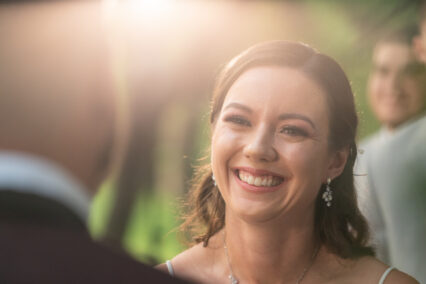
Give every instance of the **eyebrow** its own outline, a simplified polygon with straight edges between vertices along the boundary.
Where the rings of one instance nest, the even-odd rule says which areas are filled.
[[[253,111],[252,109],[247,106],[243,105],[244,104],[237,103],[233,102],[235,103],[231,103],[227,105],[224,109],[225,110],[229,108],[235,108],[240,109],[249,113],[252,113]]]
[[[284,113],[280,115],[279,114],[278,120],[297,119],[299,119],[305,121],[309,124],[310,124],[312,128],[316,129],[316,127],[312,120],[310,119],[306,116],[301,114],[293,113]],[[224,109],[225,110],[229,108],[235,108],[251,113],[253,112],[253,110],[247,106],[243,105],[244,104],[236,103],[235,102],[227,105]]]
[[[307,116],[295,113],[283,113],[285,114],[281,114],[278,118],[279,120],[296,119],[302,120],[308,122],[306,123],[310,124],[313,129],[316,129],[316,127],[312,120],[307,117]]]

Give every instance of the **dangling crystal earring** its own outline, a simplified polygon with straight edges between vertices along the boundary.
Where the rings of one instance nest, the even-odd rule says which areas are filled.
[[[212,176],[213,177],[211,177],[213,181],[214,186],[215,186],[216,188],[217,184],[213,173]]]
[[[322,198],[325,202],[328,208],[329,207],[330,207],[332,203],[331,202],[333,198],[332,196],[332,192],[330,187],[331,179],[332,178],[328,178],[327,181],[326,189],[323,194],[322,197]]]

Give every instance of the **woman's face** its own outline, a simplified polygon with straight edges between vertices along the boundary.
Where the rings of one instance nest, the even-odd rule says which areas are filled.
[[[328,109],[325,95],[318,85],[301,72],[290,68],[269,66],[271,67],[255,67],[244,72],[231,87],[225,98],[224,103],[214,125],[212,140],[212,167],[218,186],[227,206],[227,214],[234,213],[247,220],[264,221],[296,211],[306,213],[314,208],[314,203],[320,187],[333,172],[333,155],[328,148],[329,126]],[[305,216],[310,214],[300,214]]]

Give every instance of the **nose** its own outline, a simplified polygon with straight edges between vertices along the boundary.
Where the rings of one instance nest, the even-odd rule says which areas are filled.
[[[243,152],[244,156],[256,162],[272,162],[278,160],[278,154],[274,146],[274,131],[270,129],[265,125],[263,126],[259,126],[252,134],[248,142],[244,148]]]

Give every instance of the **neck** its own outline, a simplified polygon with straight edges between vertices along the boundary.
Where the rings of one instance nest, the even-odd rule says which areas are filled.
[[[228,257],[233,276],[238,279],[240,283],[280,283],[284,282],[289,283],[296,283],[303,274],[304,270],[308,269],[312,261],[313,255],[317,248],[313,232],[313,214],[305,214],[312,216],[301,222],[295,222],[288,218],[283,218],[276,220],[259,223],[249,223],[237,218],[227,212],[224,240],[228,249]]]
[[[390,132],[392,132],[398,129],[402,126],[409,124],[411,122],[413,122],[422,117],[425,115],[426,115],[426,111],[421,111],[423,112],[418,113],[403,121],[396,124],[389,123],[385,123],[383,124],[386,129]]]

